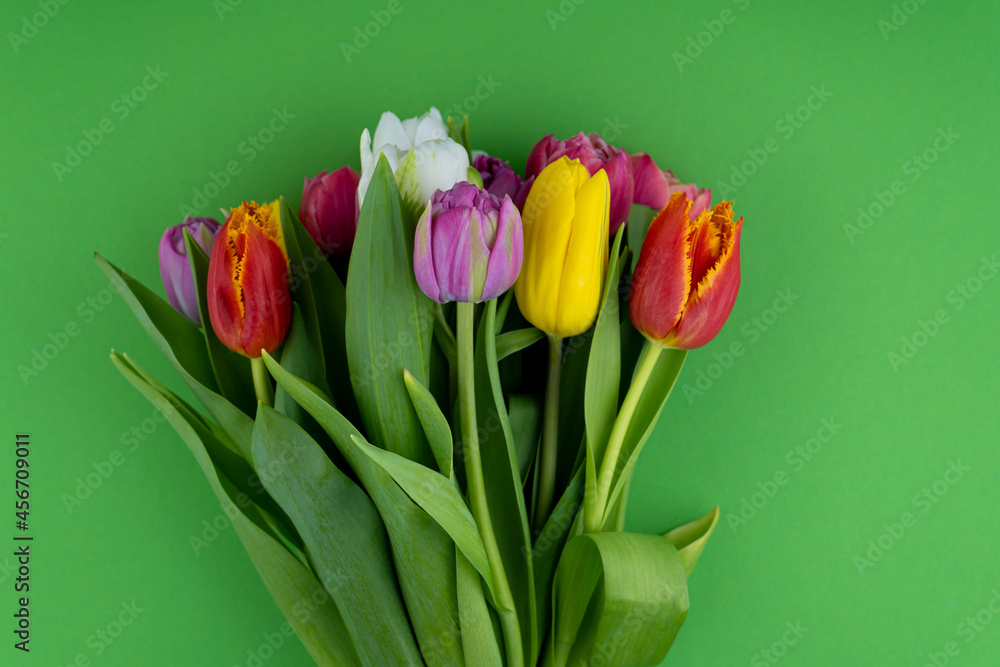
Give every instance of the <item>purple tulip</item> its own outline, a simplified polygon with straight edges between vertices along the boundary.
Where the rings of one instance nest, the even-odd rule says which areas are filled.
[[[356,233],[359,211],[357,192],[360,175],[348,165],[330,173],[322,171],[312,179],[306,179],[298,217],[314,241],[326,255],[343,256],[350,255]]]
[[[417,224],[414,252],[414,269],[417,283],[427,296],[440,303],[451,301],[475,303],[494,299],[511,288],[520,273],[523,254],[523,233],[520,215],[509,196],[505,195],[502,201],[487,191],[466,182],[460,182],[447,192],[436,191]]]
[[[214,240],[221,226],[214,218],[196,218],[188,216],[182,223],[169,228],[164,232],[159,245],[159,259],[161,276],[168,300],[173,307],[195,324],[201,325],[196,289],[182,232],[186,229],[206,254],[210,254]]]
[[[526,181],[511,168],[508,163],[497,157],[484,154],[479,154],[474,158],[472,166],[478,171],[487,191],[499,199],[509,196],[519,211],[523,211],[524,204],[534,179]]]
[[[604,169],[609,179],[611,197],[609,215],[609,233],[614,238],[619,226],[627,222],[633,201],[635,187],[631,162],[628,154],[624,150],[610,145],[596,133],[587,134],[582,133],[565,140],[556,140],[553,135],[547,135],[532,148],[527,161],[526,170],[526,178],[536,177],[546,166],[562,157],[579,160],[592,176],[600,169]]]

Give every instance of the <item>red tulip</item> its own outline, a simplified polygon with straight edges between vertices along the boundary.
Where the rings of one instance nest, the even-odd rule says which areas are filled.
[[[693,202],[689,215],[692,220],[696,218],[705,210],[710,207],[711,197],[711,190],[698,187],[694,184],[684,184],[669,170],[661,170],[646,152],[631,155],[631,163],[635,182],[634,203],[651,207],[659,211],[664,207],[675,192],[682,192]]]
[[[357,191],[360,175],[348,165],[330,173],[322,171],[312,179],[306,179],[299,214],[301,222],[314,241],[326,255],[345,256],[350,254],[355,236],[359,213]]]
[[[674,194],[653,221],[643,243],[630,288],[629,313],[633,324],[649,340],[664,347],[689,350],[703,346],[718,334],[732,310],[740,285],[739,253],[742,217],[734,223],[731,202],[723,202],[703,212],[694,220],[688,219],[692,202],[682,192]]]
[[[268,204],[244,203],[234,210],[220,231],[212,248],[208,277],[208,309],[213,330],[224,344],[235,351],[251,358],[259,358],[263,349],[271,353],[284,341],[290,325],[292,311],[288,280],[288,261],[284,246],[277,201]]]

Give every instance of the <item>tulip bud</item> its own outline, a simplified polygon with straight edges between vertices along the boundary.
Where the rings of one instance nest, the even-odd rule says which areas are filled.
[[[525,181],[504,161],[497,157],[479,153],[474,158],[472,167],[477,170],[483,182],[483,186],[493,195],[501,200],[505,195],[510,197],[517,208],[522,211],[531,183]]]
[[[703,212],[693,221],[688,215],[692,203],[682,192],[673,195],[651,224],[642,246],[630,288],[629,313],[634,326],[649,340],[664,347],[689,350],[704,346],[718,334],[732,310],[740,285],[739,251],[743,217],[734,223],[731,202],[723,202]]]
[[[693,202],[689,214],[693,221],[705,210],[710,207],[711,197],[711,190],[700,188],[694,184],[684,184],[669,170],[660,170],[651,157],[645,152],[631,155],[631,160],[635,184],[634,203],[652,207],[658,211],[664,207],[674,193],[681,192]]]
[[[530,178],[538,174],[548,165],[562,157],[580,161],[592,176],[602,168],[607,174],[610,186],[609,232],[612,237],[617,233],[617,229],[628,220],[634,196],[634,180],[632,166],[629,156],[625,151],[608,144],[596,133],[586,135],[581,132],[574,137],[564,140],[555,140],[553,135],[547,135],[534,146],[528,158],[526,169],[526,178]]]
[[[525,248],[523,272],[514,287],[518,306],[525,318],[539,329],[560,338],[578,334],[587,330],[596,317],[608,262],[608,228],[610,191],[607,172],[598,169],[592,177],[580,161],[561,157],[541,171],[528,195],[523,214]]]
[[[209,313],[213,329],[220,340],[231,349],[250,358],[259,358],[263,349],[271,353],[284,341],[290,325],[292,312],[288,281],[288,261],[284,246],[277,201],[268,204],[244,203],[233,210],[230,218],[223,226],[212,249],[208,277]]]
[[[325,255],[346,256],[350,254],[353,245],[359,214],[357,191],[360,174],[347,165],[331,173],[322,170],[314,179],[306,179],[299,211],[299,217],[304,227],[317,245],[321,248]]]
[[[524,243],[520,216],[510,197],[504,196],[502,202],[485,190],[462,181],[446,192],[437,191],[425,209],[417,224],[414,247],[414,270],[417,283],[427,296],[440,303],[451,301],[475,303],[491,300],[509,290],[516,280],[521,268]]]
[[[213,218],[198,218],[187,216],[181,224],[168,228],[161,238],[159,246],[159,258],[161,277],[168,300],[173,307],[195,324],[201,324],[198,302],[198,295],[191,270],[183,233],[185,228],[207,255],[211,251],[213,243],[221,225]]]

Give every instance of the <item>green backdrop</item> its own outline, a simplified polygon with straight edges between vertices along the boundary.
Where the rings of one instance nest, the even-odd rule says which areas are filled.
[[[992,2],[945,3],[940,0],[818,3],[735,0],[612,3],[593,0],[490,5],[404,0],[347,3],[188,0],[163,4],[68,0],[6,0],[0,13],[4,206],[0,212],[3,319],[0,544],[13,537],[14,433],[29,432],[32,444],[32,652],[13,650],[13,546],[0,547],[0,663],[7,665],[188,665],[309,664],[296,639],[263,656],[258,649],[283,622],[184,444],[110,365],[109,348],[125,351],[174,389],[180,383],[91,259],[95,249],[159,290],[156,244],[186,205],[209,214],[246,198],[300,197],[303,176],[358,161],[358,136],[388,108],[409,117],[431,106],[470,115],[473,143],[520,166],[541,135],[597,131],[631,151],[645,150],[683,177],[731,197],[744,220],[742,290],[728,324],[714,343],[691,355],[636,474],[627,524],[632,530],[661,532],[720,505],[723,518],[690,582],[691,612],[666,665],[926,665],[995,665],[1000,646],[1000,568],[997,349],[1000,230],[995,215],[1000,6]]]

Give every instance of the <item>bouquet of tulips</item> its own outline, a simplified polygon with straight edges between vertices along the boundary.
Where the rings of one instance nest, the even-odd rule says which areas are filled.
[[[348,167],[307,179],[297,215],[283,198],[267,203],[245,202],[225,213],[226,221],[190,217],[164,234],[158,252],[167,301],[98,255],[96,259],[209,416],[179,397],[123,353],[110,355],[119,371],[162,412],[192,451],[286,621],[319,665],[455,665],[481,666],[654,665],[663,660],[688,612],[687,581],[718,519],[718,510],[660,536],[623,532],[631,475],[689,351],[710,342],[726,321],[739,291],[740,221],[727,201],[710,207],[710,192],[681,182],[643,153],[631,155],[591,134],[560,141],[547,135],[530,152],[524,179],[501,159],[471,150],[468,126],[433,110],[403,122],[386,112],[373,135],[361,134],[361,174]]]

